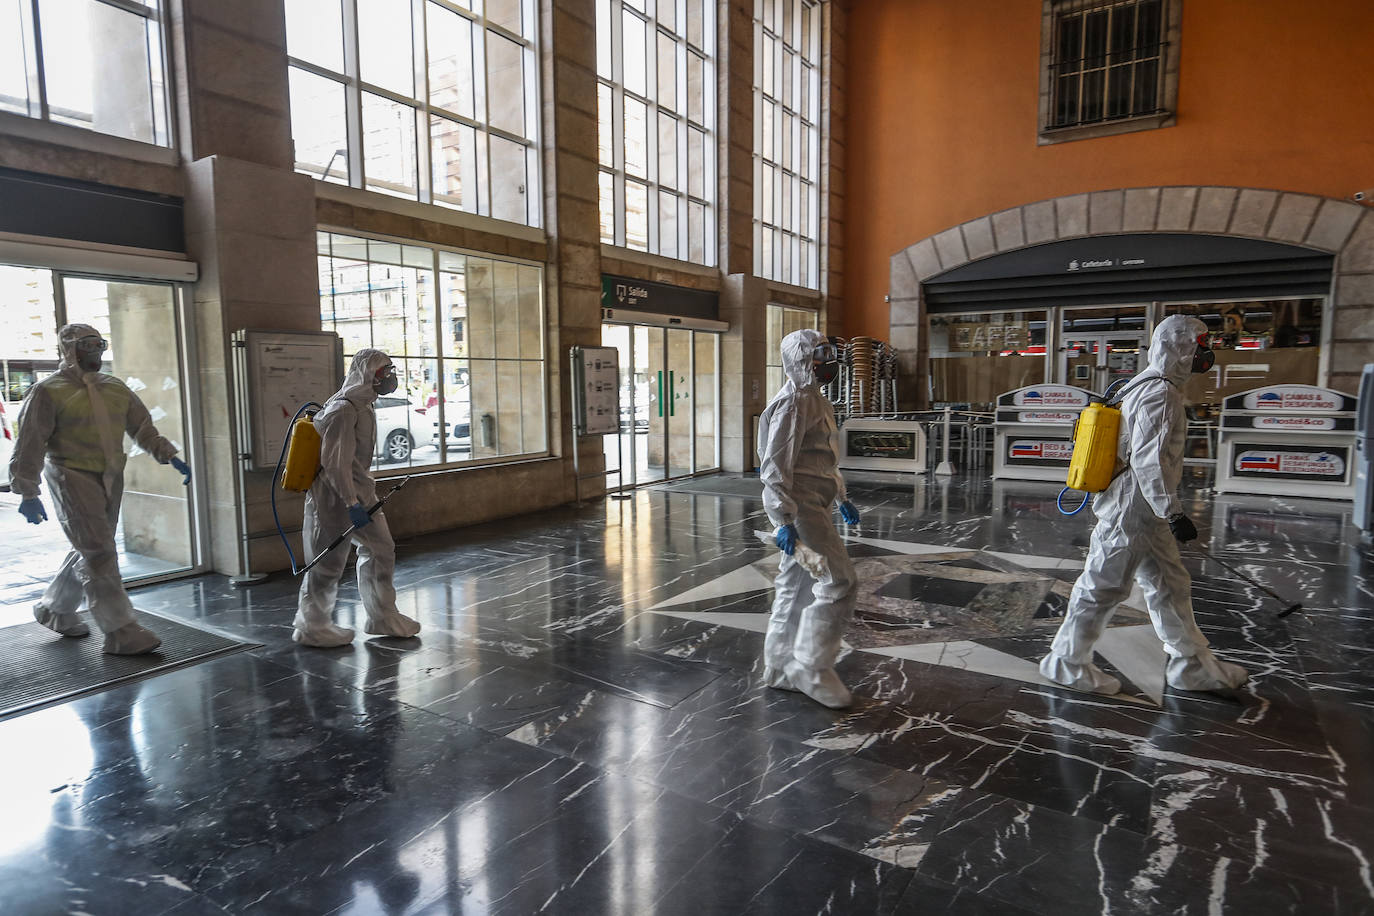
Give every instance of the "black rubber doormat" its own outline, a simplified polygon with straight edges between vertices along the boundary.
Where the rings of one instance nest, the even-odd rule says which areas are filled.
[[[65,638],[34,622],[0,628],[0,641],[6,660],[0,671],[0,719],[130,682],[160,674],[259,646],[229,638],[142,610],[138,618],[163,640],[156,651],[141,656],[115,656],[102,653],[103,636],[87,614],[82,614],[93,632],[85,638]]]
[[[713,475],[704,477],[669,482],[652,488],[671,492],[694,493],[756,499],[762,499],[762,485],[758,476],[737,476]]]

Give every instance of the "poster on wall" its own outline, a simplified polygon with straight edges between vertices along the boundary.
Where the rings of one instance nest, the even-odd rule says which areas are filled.
[[[1349,453],[1347,447],[1333,446],[1329,447],[1290,445],[1276,447],[1270,444],[1236,442],[1233,452],[1233,474],[1237,476],[1276,480],[1317,481],[1332,483],[1340,483],[1346,480]]]

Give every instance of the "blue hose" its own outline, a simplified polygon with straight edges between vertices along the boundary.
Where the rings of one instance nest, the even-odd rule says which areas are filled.
[[[1065,510],[1062,500],[1064,495],[1072,489],[1066,486],[1061,491],[1057,498],[1056,503],[1058,508],[1061,513],[1067,516],[1072,516],[1078,514],[1090,501],[1091,495],[1086,492],[1082,502],[1077,508],[1071,511]]]
[[[311,401],[303,404],[289,422],[287,435],[284,440],[280,456],[275,469],[270,489],[270,502],[275,525],[287,552],[290,561],[293,576],[300,574],[301,569],[298,564],[279,518],[275,496],[278,484],[284,468],[284,464],[295,423],[299,420],[302,414],[312,407],[318,412],[324,407],[316,402]]]

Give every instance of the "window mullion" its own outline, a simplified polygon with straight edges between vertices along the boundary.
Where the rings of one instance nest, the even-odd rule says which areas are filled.
[[[41,120],[47,121],[50,117],[47,94],[46,79],[43,56],[42,25],[39,6],[39,0],[31,0],[29,6],[34,57],[33,58],[33,72],[36,76],[36,86],[39,105],[39,116]]]
[[[417,106],[414,111],[416,146],[416,187],[417,199],[423,203],[433,204],[430,131],[430,120],[428,104],[430,98],[427,29],[427,0],[411,0],[412,10],[412,56],[414,84],[417,88],[416,97]]]
[[[349,185],[356,188],[364,187],[365,177],[363,165],[364,156],[361,117],[361,91],[357,5],[356,0],[342,0],[344,12],[343,21],[343,51],[344,55],[346,132],[348,151],[348,167]]]

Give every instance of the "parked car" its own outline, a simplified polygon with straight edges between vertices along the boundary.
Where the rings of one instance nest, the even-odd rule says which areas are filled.
[[[7,417],[4,400],[0,398],[0,492],[10,492],[9,465],[15,431]]]
[[[405,397],[384,396],[377,399],[376,406],[376,456],[383,463],[396,463],[408,461],[416,445],[415,434],[427,428],[430,421]]]
[[[458,394],[459,400],[446,400],[444,404],[444,420],[448,431],[447,444],[451,447],[471,449],[471,428],[470,421],[471,407],[467,389],[463,387]],[[431,407],[431,414],[433,418],[430,422],[431,442],[437,446],[439,442],[439,423],[437,412]]]

